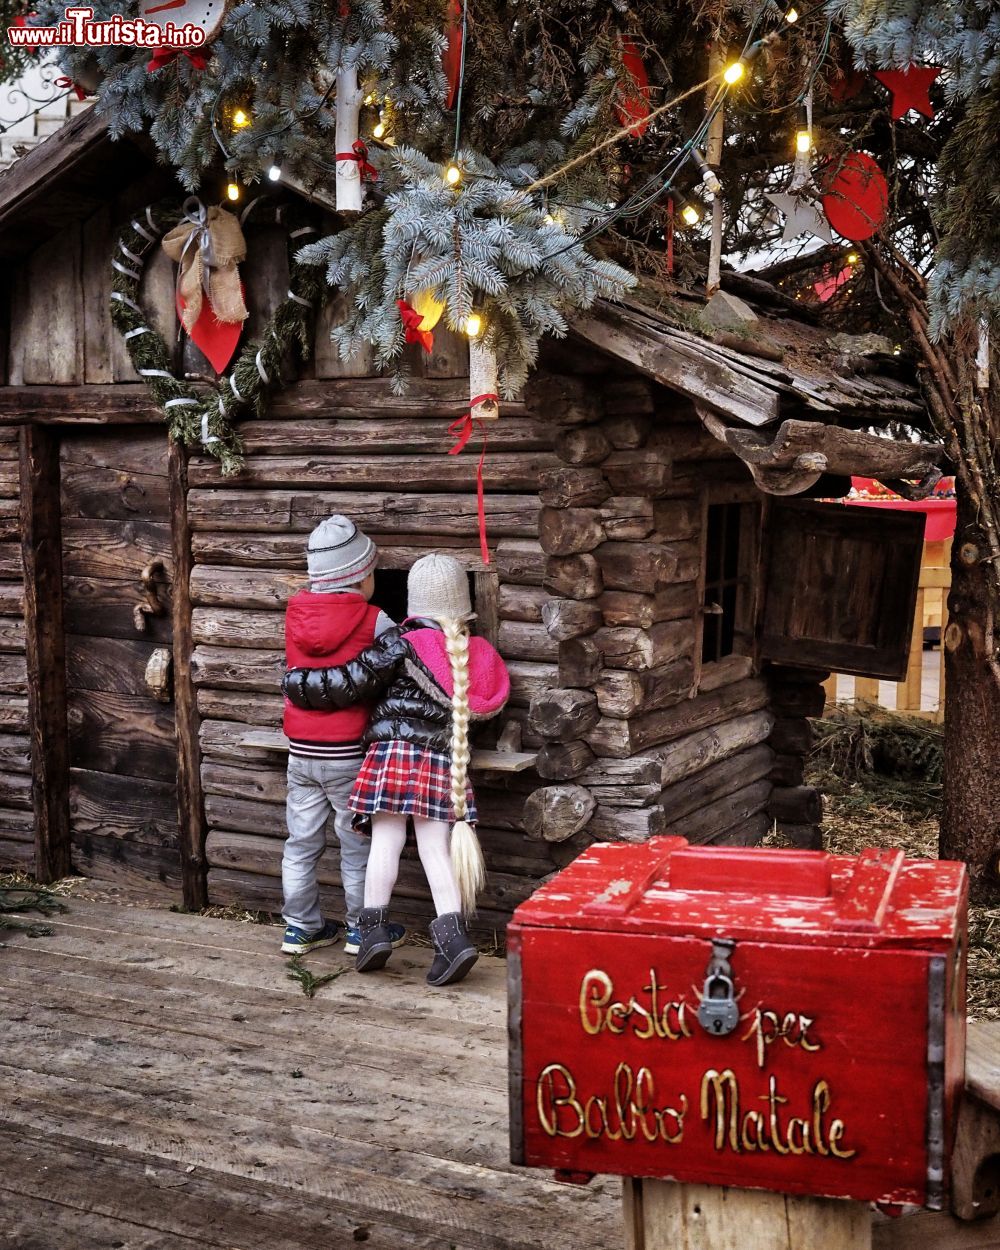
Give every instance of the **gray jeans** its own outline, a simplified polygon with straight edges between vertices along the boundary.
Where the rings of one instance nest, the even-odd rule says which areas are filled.
[[[371,839],[353,831],[348,802],[361,760],[335,761],[303,758],[291,755],[289,759],[287,778],[287,835],[282,860],[283,916],[286,923],[314,934],[323,924],[317,876],[318,863],[326,847],[326,825],[331,813],[340,848],[341,874],[346,902],[346,917],[349,928],[357,924],[359,911],[364,905],[364,884]]]

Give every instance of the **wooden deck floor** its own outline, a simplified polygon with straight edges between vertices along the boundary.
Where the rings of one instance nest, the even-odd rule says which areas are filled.
[[[404,947],[382,975],[361,978],[338,947],[315,952],[305,962],[316,973],[345,970],[309,1001],[288,975],[274,928],[176,914],[162,910],[71,899],[67,914],[50,919],[55,934],[34,940],[21,933],[2,933],[0,964],[0,1246],[28,1250],[183,1250],[189,1247],[252,1250],[337,1250],[362,1243],[374,1250],[618,1250],[621,1244],[618,1182],[599,1178],[587,1190],[564,1186],[508,1164],[504,964],[485,958],[461,988],[431,992],[422,981],[431,951]]]

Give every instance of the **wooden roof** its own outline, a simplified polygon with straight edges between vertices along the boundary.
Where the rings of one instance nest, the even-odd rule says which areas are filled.
[[[830,345],[823,328],[760,306],[758,323],[747,335],[745,348],[733,335],[704,337],[678,325],[675,318],[633,298],[618,304],[604,302],[572,320],[573,339],[597,348],[692,401],[699,411],[722,421],[711,427],[739,456],[758,458],[767,440],[727,439],[725,422],[761,429],[791,418],[824,426],[884,426],[889,422],[921,419],[925,408],[917,387],[866,363],[866,372],[855,370]],[[0,174],[0,257],[21,256],[61,229],[86,218],[111,199],[126,198],[137,205],[181,190],[169,171],[156,164],[155,153],[144,135],[112,142],[106,119],[90,108]],[[860,453],[861,443],[854,442],[851,472],[878,477],[878,466]],[[923,459],[938,460],[936,448],[923,448]],[[780,467],[763,476],[776,483],[784,471]],[[772,301],[787,307],[790,301],[775,290]],[[808,441],[809,431],[797,429],[797,443]],[[315,201],[302,187],[291,187]]]

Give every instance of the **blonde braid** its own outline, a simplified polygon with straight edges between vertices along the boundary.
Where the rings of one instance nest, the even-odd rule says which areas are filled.
[[[469,915],[475,911],[476,896],[485,883],[485,867],[480,844],[474,830],[465,818],[467,814],[466,784],[471,757],[469,741],[469,634],[463,622],[453,619],[441,620],[452,676],[451,796],[455,820],[451,836],[451,860],[462,901],[463,910]]]

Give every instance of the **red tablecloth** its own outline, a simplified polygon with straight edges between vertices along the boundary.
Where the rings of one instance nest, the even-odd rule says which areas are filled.
[[[917,502],[908,501],[898,497],[889,497],[882,499],[845,499],[845,503],[855,506],[898,509],[923,512],[927,517],[924,536],[924,542],[943,541],[953,536],[956,524],[956,499],[931,495],[928,499]],[[854,478],[852,482],[855,488],[863,490],[872,488],[870,479]]]

